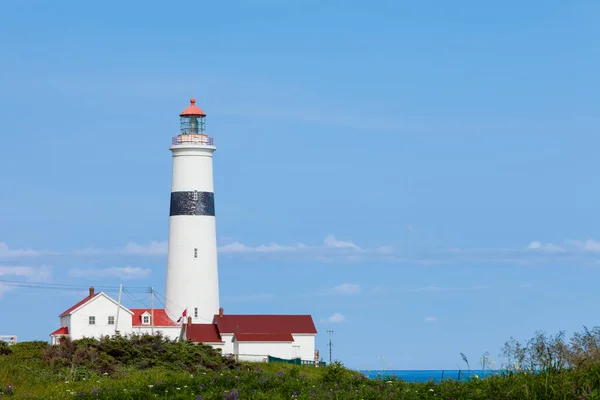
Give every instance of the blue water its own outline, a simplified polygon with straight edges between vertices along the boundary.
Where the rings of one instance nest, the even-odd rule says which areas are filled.
[[[452,379],[457,380],[460,372],[460,380],[466,380],[476,375],[480,378],[493,374],[494,372],[477,370],[468,371],[448,370],[367,370],[360,370],[359,372],[372,379],[384,379],[388,377],[393,377],[410,382],[425,382],[432,380],[438,382],[442,379]]]

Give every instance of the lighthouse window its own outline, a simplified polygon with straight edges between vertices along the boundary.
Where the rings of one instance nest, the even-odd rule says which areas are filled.
[[[195,248],[194,249],[194,258],[197,258],[197,250],[199,249]]]
[[[193,200],[196,201],[198,200],[198,193],[199,192],[195,191],[193,193]]]
[[[198,316],[198,308],[194,308],[194,317],[197,318]]]

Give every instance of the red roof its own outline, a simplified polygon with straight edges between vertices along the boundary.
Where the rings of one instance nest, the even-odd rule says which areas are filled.
[[[187,325],[186,338],[194,342],[215,343],[222,343],[223,341],[218,332],[216,324],[191,324]]]
[[[167,326],[179,326],[169,318],[166,313],[164,309],[154,309],[154,326],[164,327]],[[133,312],[132,321],[132,326],[151,326],[151,324],[147,325],[142,324],[142,315],[147,311],[151,318],[152,314],[152,309],[145,309],[129,309]]]
[[[292,334],[290,333],[273,334],[269,333],[264,334],[262,333],[235,333],[234,335],[235,339],[239,342],[293,342],[294,340]]]
[[[190,105],[183,110],[180,115],[181,116],[206,116],[202,109],[195,105],[195,98],[191,98],[190,101]]]
[[[65,311],[58,316],[60,317],[65,316],[71,314],[73,311],[89,301],[98,296],[103,292],[99,292],[90,296],[88,296],[83,299]]]
[[[214,320],[218,327],[220,334],[233,333],[288,334],[316,334],[317,332],[311,316],[309,315],[222,315],[224,316],[215,315]]]
[[[69,330],[68,327],[61,327],[50,334],[50,336],[68,335],[69,334]]]

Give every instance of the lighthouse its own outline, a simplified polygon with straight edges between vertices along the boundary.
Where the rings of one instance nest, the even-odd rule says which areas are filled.
[[[170,207],[165,304],[165,311],[172,320],[178,320],[185,311],[195,325],[211,323],[219,310],[219,294],[213,172],[213,154],[216,149],[212,138],[206,134],[205,114],[192,97],[189,105],[180,113],[180,134],[174,137],[170,149],[173,156]]]

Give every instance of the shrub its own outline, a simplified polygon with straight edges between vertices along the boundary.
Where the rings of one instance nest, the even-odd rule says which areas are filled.
[[[194,343],[190,341],[182,342],[174,341],[159,335],[136,334],[127,336],[106,336],[99,339],[64,340],[60,345],[48,347],[44,353],[44,360],[49,366],[57,368],[70,366],[75,367],[85,367],[103,373],[113,373],[121,366],[128,366],[140,369],[147,369],[157,366],[162,366],[178,370],[183,370],[191,373],[203,369],[217,370],[234,368],[237,364],[232,357],[225,357],[208,345]]]
[[[7,355],[12,353],[12,351],[9,346],[8,343],[5,342],[0,340],[0,356]]]

